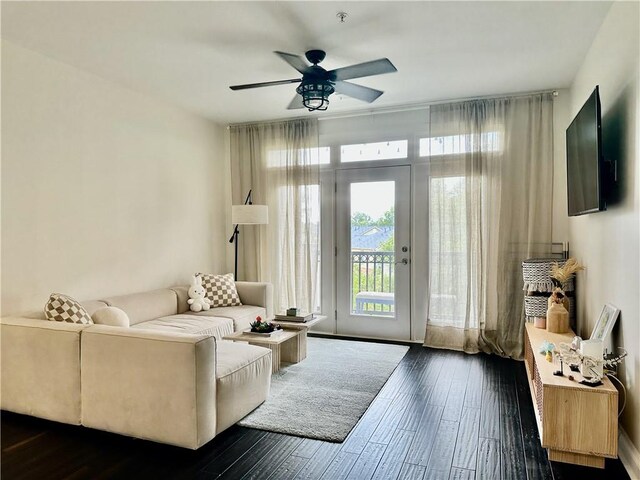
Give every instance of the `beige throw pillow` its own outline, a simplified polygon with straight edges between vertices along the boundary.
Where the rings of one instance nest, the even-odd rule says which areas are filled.
[[[52,293],[44,308],[44,312],[47,320],[80,324],[93,324],[93,320],[84,307],[76,300],[66,295],[57,293]]]
[[[130,320],[126,312],[119,308],[115,307],[104,307],[96,310],[92,316],[92,318],[95,324],[124,327],[130,327]]]
[[[198,274],[202,280],[202,285],[205,289],[207,298],[211,301],[211,306],[216,307],[237,306],[242,305],[236,287],[233,275],[232,273],[222,275],[206,274]]]

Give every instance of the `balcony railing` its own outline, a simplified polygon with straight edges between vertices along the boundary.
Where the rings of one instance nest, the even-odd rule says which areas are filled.
[[[369,314],[393,316],[395,310],[394,306],[395,300],[394,290],[395,284],[395,252],[368,251],[370,252],[351,251],[352,275],[352,302],[351,307],[352,313],[361,314]]]

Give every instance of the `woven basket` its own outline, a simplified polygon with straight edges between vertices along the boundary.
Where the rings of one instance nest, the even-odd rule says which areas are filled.
[[[530,292],[552,292],[554,287],[553,283],[550,276],[551,267],[557,262],[560,266],[565,264],[566,260],[558,259],[539,259],[535,258],[526,260],[522,262],[523,277],[524,283],[523,290]],[[563,286],[563,291],[568,292],[574,290],[574,281],[573,278]]]

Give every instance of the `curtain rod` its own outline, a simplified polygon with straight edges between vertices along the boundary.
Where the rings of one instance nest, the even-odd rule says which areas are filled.
[[[545,90],[510,94],[481,96],[442,100],[436,101],[401,105],[381,108],[324,115],[317,118],[319,121],[370,115],[419,110],[428,108],[431,106],[477,100],[512,98],[525,97],[540,94],[551,94],[556,98],[559,94],[558,90]]]
[[[429,108],[431,106],[477,100],[496,99],[525,97],[540,94],[551,94],[556,98],[559,94],[558,90],[554,89],[545,90],[517,93],[497,95],[491,95],[461,98],[399,105],[372,109],[331,114],[320,114],[316,119],[320,121],[380,114],[413,111]],[[277,123],[309,118],[309,117],[298,116],[264,121],[256,121],[235,123],[227,125],[227,129],[236,126],[243,126],[263,124]]]

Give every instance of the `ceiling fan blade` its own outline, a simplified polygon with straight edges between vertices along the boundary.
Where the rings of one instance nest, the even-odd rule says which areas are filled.
[[[300,109],[305,108],[302,102],[302,96],[298,94],[297,93],[288,106],[287,109]]]
[[[334,87],[336,93],[345,95],[370,103],[374,101],[383,94],[383,91],[378,90],[344,81],[336,81]]]
[[[295,69],[302,74],[306,73],[309,69],[309,65],[301,57],[297,55],[278,51],[273,52],[281,57],[285,61]]]
[[[241,90],[255,88],[270,86],[281,85],[301,82],[302,79],[288,79],[290,80],[285,80],[266,82],[247,84],[230,86],[229,88],[232,90]]]
[[[381,59],[350,66],[336,69],[328,72],[330,76],[334,81],[351,79],[356,78],[395,72],[397,71],[396,67],[386,58]]]

